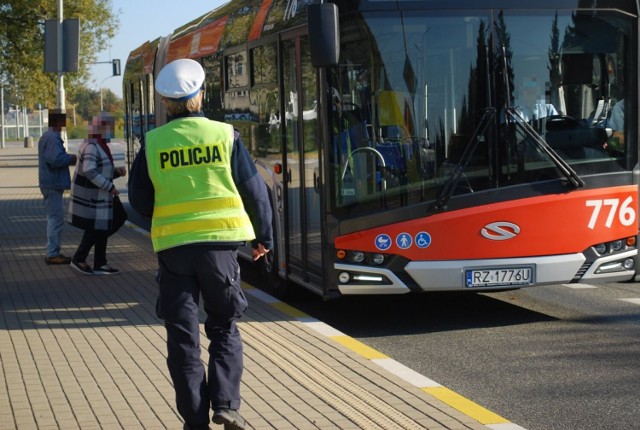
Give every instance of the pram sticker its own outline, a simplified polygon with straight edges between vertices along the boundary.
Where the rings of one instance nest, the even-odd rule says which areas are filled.
[[[385,251],[387,250],[391,247],[392,241],[390,236],[386,234],[379,234],[375,239],[375,246],[380,250]]]

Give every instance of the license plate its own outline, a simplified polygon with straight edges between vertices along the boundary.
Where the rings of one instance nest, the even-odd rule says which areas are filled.
[[[495,268],[487,269],[465,270],[466,283],[466,287],[472,288],[477,287],[511,286],[518,285],[529,285],[533,284],[534,269],[529,265],[524,267]]]

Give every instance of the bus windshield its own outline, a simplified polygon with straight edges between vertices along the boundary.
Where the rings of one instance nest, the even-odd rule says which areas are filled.
[[[567,180],[580,187],[582,177],[594,174],[629,170],[635,162],[636,143],[630,140],[636,125],[624,118],[637,118],[635,102],[624,105],[625,84],[636,70],[631,57],[633,18],[616,12],[546,11],[527,12],[494,10],[468,14],[422,12],[364,13],[341,20],[341,64],[329,70],[332,146],[328,154],[333,210],[344,217],[437,200],[446,186],[453,197],[492,189],[549,180]]]

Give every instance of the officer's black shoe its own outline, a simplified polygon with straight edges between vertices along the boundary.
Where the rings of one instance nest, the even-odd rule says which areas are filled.
[[[212,419],[215,424],[224,424],[224,430],[244,430],[246,425],[245,421],[238,411],[233,409],[222,408],[214,410],[214,414]]]

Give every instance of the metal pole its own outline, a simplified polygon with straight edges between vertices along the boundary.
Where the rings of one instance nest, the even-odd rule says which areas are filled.
[[[15,120],[16,136],[16,140],[20,140],[20,133],[21,129],[20,124],[20,114],[19,107],[16,103],[15,108],[15,116],[16,116]]]
[[[23,121],[24,133],[24,137],[27,138],[30,136],[30,130],[28,118],[27,109],[26,107],[23,107]]]
[[[63,0],[58,0],[58,23],[57,42],[58,64],[58,101],[57,99],[58,108],[63,111],[65,110],[65,97],[63,67]]]
[[[0,84],[0,122],[2,130],[1,135],[0,142],[0,146],[3,150],[5,147],[5,127],[4,104],[4,86]]]
[[[111,78],[115,76],[115,74],[104,79],[101,84],[99,89],[100,91],[100,112],[104,112],[103,103],[103,87],[106,80]]]
[[[38,115],[39,119],[39,132],[38,136],[41,136],[43,133],[43,105],[41,104],[39,104],[39,111]]]

